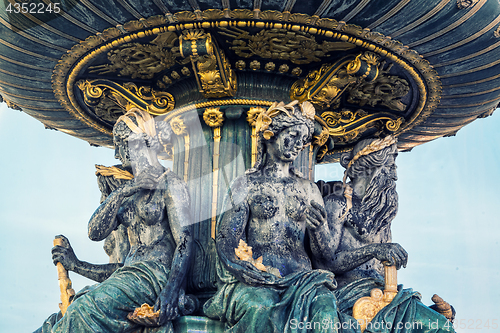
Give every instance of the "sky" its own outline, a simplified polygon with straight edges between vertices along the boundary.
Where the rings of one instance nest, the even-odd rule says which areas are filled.
[[[399,212],[392,224],[393,241],[401,244],[409,254],[408,267],[398,272],[398,282],[421,293],[425,304],[430,305],[432,294],[437,293],[457,309],[456,327],[458,332],[481,329],[489,331],[500,324],[500,289],[496,286],[500,278],[500,222],[498,205],[500,185],[500,110],[493,116],[475,121],[458,132],[457,136],[439,139],[415,148],[412,152],[399,154],[397,159],[398,173]],[[52,241],[55,235],[62,234],[68,237],[79,259],[94,263],[106,263],[108,259],[102,248],[102,242],[92,242],[87,237],[87,222],[99,203],[100,195],[95,176],[95,164],[111,165],[119,163],[113,158],[113,150],[101,147],[92,147],[86,142],[57,131],[44,129],[43,124],[21,112],[9,109],[3,102],[0,106],[0,267],[0,332],[31,332],[38,328],[49,315],[58,311],[59,291],[56,269],[51,260]],[[343,170],[339,165],[317,166],[316,179],[341,180]],[[74,290],[78,290],[93,282],[70,272]]]

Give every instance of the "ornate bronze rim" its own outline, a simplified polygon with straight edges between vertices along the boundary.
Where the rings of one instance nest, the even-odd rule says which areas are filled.
[[[111,135],[110,130],[84,112],[76,100],[73,90],[79,72],[83,69],[98,55],[124,44],[144,37],[156,35],[165,32],[179,32],[189,29],[197,29],[227,27],[245,27],[285,29],[290,31],[307,33],[349,43],[375,53],[398,64],[410,75],[417,85],[419,93],[418,104],[410,119],[401,125],[394,135],[399,135],[424,121],[435,109],[440,102],[441,92],[441,83],[437,73],[430,64],[415,51],[394,40],[379,33],[353,25],[331,19],[303,14],[273,11],[255,11],[238,9],[225,11],[214,9],[210,9],[202,12],[180,12],[173,15],[157,16],[128,22],[119,28],[109,28],[98,34],[91,36],[71,49],[68,54],[64,55],[56,66],[52,78],[53,90],[61,105],[78,120],[103,133]],[[256,104],[244,99],[227,99],[193,104],[185,107],[189,109],[196,107],[214,106],[221,102],[233,105],[241,104],[246,105],[254,104],[264,106],[261,100]],[[182,108],[171,111],[176,114],[180,114]]]

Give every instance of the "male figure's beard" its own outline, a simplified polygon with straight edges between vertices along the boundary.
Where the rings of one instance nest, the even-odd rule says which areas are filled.
[[[361,206],[355,211],[353,211],[353,218],[350,222],[359,235],[363,238],[371,237],[377,234],[383,229],[388,226],[396,216],[398,207],[398,195],[396,191],[396,183],[394,177],[391,176],[390,172],[387,168],[383,168],[379,174],[372,179],[361,202]]]

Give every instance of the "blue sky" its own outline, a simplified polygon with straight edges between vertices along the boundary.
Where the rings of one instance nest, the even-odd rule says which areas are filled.
[[[393,222],[393,241],[401,244],[409,253],[408,268],[399,271],[398,282],[421,292],[425,304],[431,304],[430,298],[435,292],[457,308],[457,326],[486,330],[487,320],[491,330],[494,321],[500,326],[500,289],[496,286],[500,278],[500,222],[498,207],[500,184],[500,111],[491,117],[477,120],[458,132],[456,137],[440,139],[415,148],[411,153],[401,153],[397,159],[398,171],[399,214]],[[31,332],[40,326],[45,318],[58,310],[59,292],[56,270],[52,263],[50,251],[54,235],[61,234],[68,236],[79,259],[95,263],[104,263],[108,260],[100,244],[87,239],[87,222],[99,203],[100,195],[94,173],[94,164],[112,165],[117,163],[111,149],[91,147],[88,143],[57,131],[45,130],[41,123],[21,112],[7,109],[3,102],[0,106],[0,151],[1,155],[0,192],[0,263],[2,270],[0,277],[0,332]],[[316,173],[318,179],[337,180],[342,179],[342,169],[336,165],[318,166]],[[75,291],[92,282],[75,274],[71,274]]]

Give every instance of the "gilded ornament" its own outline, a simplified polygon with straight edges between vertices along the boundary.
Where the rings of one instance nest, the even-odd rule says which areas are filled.
[[[168,84],[172,84],[172,80],[166,75],[164,76],[163,76],[162,80],[165,84],[170,85]]]
[[[115,49],[109,51],[107,57],[110,64],[106,64],[91,66],[89,72],[101,75],[118,72],[118,76],[127,76],[132,78],[151,79],[155,74],[171,67],[176,64],[176,58],[180,56],[178,49],[174,47],[174,43],[178,40],[177,34],[170,32],[166,32],[157,36],[150,44],[130,43],[122,45]]]
[[[496,38],[500,38],[500,25],[499,25],[494,32],[494,37]]]
[[[212,39],[211,35],[200,29],[193,29],[184,32],[180,39],[180,44],[181,54],[186,57],[188,56],[193,66],[199,89],[206,98],[216,98],[220,97],[233,96],[236,91],[236,76],[225,56]]]
[[[76,294],[72,286],[72,282],[69,277],[67,271],[61,262],[57,262],[56,266],[57,268],[58,277],[61,294],[61,302],[59,305],[62,315],[64,315],[68,307],[72,302],[73,298]],[[54,246],[65,246],[62,238],[56,238],[52,241]]]
[[[267,64],[266,62],[265,69],[267,71],[273,71],[275,69],[276,65],[272,62],[268,62]]]
[[[278,69],[280,73],[284,73],[288,72],[289,68],[289,66],[285,64],[283,64],[278,68],[280,69]]]
[[[204,11],[203,10],[202,16],[204,20],[215,20],[224,18],[224,13],[222,10],[218,9],[209,9]]]
[[[246,30],[236,27],[220,27],[220,34],[233,39],[231,48],[237,56],[247,58],[253,56],[257,56],[262,58],[286,60],[290,61],[295,64],[308,64],[312,62],[319,62],[322,58],[330,56],[332,51],[344,51],[352,49],[356,46],[345,42],[335,42],[323,41],[320,43],[316,42],[315,36],[308,33],[299,31],[293,32],[286,29],[264,29],[255,34],[251,34]]]
[[[131,32],[143,29],[145,28],[145,26],[141,20],[138,20],[134,21],[130,21],[123,24],[123,28],[128,32]]]
[[[242,60],[238,60],[235,65],[235,68],[239,70],[241,70],[245,69],[246,65],[246,63]]]
[[[181,11],[183,12],[178,12],[174,14],[174,18],[178,21],[180,22],[184,22],[195,21],[196,19],[196,14],[192,12],[188,11]]]
[[[108,167],[101,165],[95,165],[96,169],[95,175],[99,175],[108,176],[112,176],[116,179],[130,180],[134,178],[133,174],[125,170],[119,168],[115,166]]]
[[[246,119],[250,126],[254,127],[256,125],[256,121],[260,113],[265,112],[266,109],[265,109],[261,107],[251,107],[247,113],[247,115]]]
[[[283,19],[283,15],[281,12],[272,10],[266,10],[268,11],[264,11],[259,14],[259,19],[263,20],[276,21],[280,21]]]
[[[392,110],[401,112],[406,109],[406,105],[400,100],[409,93],[410,89],[408,81],[395,75],[389,75],[390,66],[387,70],[380,70],[380,72],[376,79],[370,82],[360,82],[352,86],[348,91],[349,95],[347,99],[349,103],[357,104],[362,107],[367,104],[373,106],[379,104],[383,105]],[[382,69],[383,64],[381,66]]]
[[[208,108],[204,111],[203,116],[203,118],[206,124],[211,127],[220,127],[222,124],[224,120],[224,116],[222,112],[221,113],[220,108]]]
[[[398,292],[397,285],[397,273],[396,266],[392,266],[384,265],[385,273],[385,287],[383,292],[377,288],[372,289],[371,292],[370,297],[363,297],[359,299],[356,302],[353,307],[353,317],[357,320],[362,332],[365,330],[368,324],[375,316],[378,312],[392,301]]]
[[[188,132],[186,130],[186,126],[184,122],[180,116],[177,116],[170,121],[170,125],[172,129],[173,132],[177,135],[184,135]]]
[[[300,76],[302,72],[302,69],[298,67],[296,67],[292,69],[291,74],[296,76]]]
[[[302,114],[307,118],[313,120],[315,119],[315,109],[311,102],[306,101],[300,104],[299,104]]]
[[[176,80],[180,79],[180,77],[181,77],[177,71],[172,71],[170,74],[173,79]]]
[[[158,326],[159,322],[160,310],[154,312],[154,306],[150,306],[149,304],[145,303],[140,307],[136,308],[133,312],[128,313],[127,318],[128,319],[138,324],[148,326]]]
[[[103,98],[108,98],[111,96],[106,93],[111,93],[114,98],[113,100],[123,108],[136,107],[142,110],[155,115],[161,115],[173,110],[175,104],[173,96],[169,93],[165,92],[158,92],[147,86],[138,87],[133,83],[127,83],[120,85],[112,81],[103,79],[91,80],[82,80],[77,82],[77,86],[82,90],[85,102],[89,107],[96,107],[101,102]]]
[[[147,24],[150,26],[156,26],[163,25],[167,24],[167,21],[164,15],[155,15],[157,16],[153,16],[146,19]]]
[[[479,0],[457,0],[457,6],[459,9],[463,9],[471,7],[476,4]]]
[[[278,269],[271,266],[267,266],[263,265],[262,261],[264,260],[262,256],[256,259],[253,258],[253,254],[252,247],[248,246],[244,240],[240,239],[239,244],[237,248],[235,248],[235,254],[239,260],[245,261],[251,263],[255,267],[261,271],[268,272],[280,278],[282,277]]]
[[[312,17],[306,14],[298,13],[294,13],[290,15],[290,22],[298,23],[300,24],[309,25],[311,22]]]
[[[74,86],[77,79],[93,62],[98,57],[124,45],[139,41],[146,36],[155,36],[168,32],[181,33],[187,29],[216,27],[232,29],[250,27],[267,30],[276,29],[282,29],[289,34],[307,33],[313,36],[318,35],[327,42],[351,44],[372,52],[393,62],[406,72],[414,80],[418,90],[416,106],[415,110],[398,130],[398,134],[408,130],[419,124],[429,116],[436,108],[440,101],[441,85],[437,72],[415,50],[410,50],[402,44],[380,34],[354,25],[325,18],[320,18],[313,16],[310,25],[292,24],[283,21],[265,22],[258,20],[254,20],[254,12],[250,10],[231,10],[224,8],[224,17],[222,21],[206,22],[196,21],[196,14],[190,12],[178,13],[174,16],[167,13],[165,17],[170,25],[166,26],[151,27],[158,24],[148,19],[139,23],[144,27],[140,32],[127,34],[124,29],[108,28],[101,33],[90,37],[73,47],[68,53],[63,55],[54,69],[54,74],[52,78],[54,94],[64,108],[76,119],[88,126],[108,135],[112,135],[109,128],[88,114],[79,105],[72,90],[66,88]],[[243,44],[248,44],[251,38],[255,37],[255,33],[247,32],[247,37],[242,38]],[[192,21],[192,24],[174,24],[181,19],[183,22]],[[208,10],[204,10],[200,15],[211,15]],[[230,17],[234,18],[234,22],[224,21]],[[264,17],[270,16],[263,10]],[[171,51],[176,53],[175,46]],[[293,14],[289,17],[291,21]]]
[[[101,38],[105,41],[119,37],[122,33],[118,28],[112,27],[104,30],[99,36]]]
[[[337,28],[339,24],[336,20],[328,18],[322,18],[318,20],[316,25],[319,27],[320,27],[333,30]]]
[[[350,110],[345,109],[337,112],[327,111],[322,113],[321,117],[326,123],[329,129],[329,135],[338,143],[347,144],[352,143],[364,133],[367,129],[378,129],[377,133],[381,134],[385,128],[387,130],[393,133],[399,130],[400,126],[404,121],[404,117],[398,117],[391,113],[386,112],[368,113],[361,109],[354,112]]]
[[[254,60],[250,63],[249,68],[253,70],[259,70],[261,65],[259,61],[255,60]]]
[[[185,76],[190,76],[191,74],[190,70],[188,69],[190,68],[184,67],[181,69],[181,73]]]
[[[244,19],[242,20],[248,19],[252,19],[254,18],[254,14],[253,11],[246,9],[235,9],[231,11],[230,16],[233,19]]]

